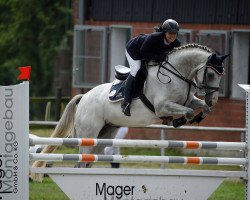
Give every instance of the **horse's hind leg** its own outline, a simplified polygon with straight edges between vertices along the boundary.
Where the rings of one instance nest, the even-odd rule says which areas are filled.
[[[100,132],[98,136],[98,139],[112,139],[114,138],[116,134],[119,129],[119,127],[109,126],[111,125],[105,125]],[[103,154],[105,146],[95,146],[93,147],[80,147],[79,149],[79,153],[82,154]],[[87,163],[81,162],[80,164],[79,162],[77,166],[81,168],[91,167],[93,163]]]

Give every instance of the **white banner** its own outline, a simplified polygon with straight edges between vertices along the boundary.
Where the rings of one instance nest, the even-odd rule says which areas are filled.
[[[18,85],[6,86],[0,86],[0,155],[0,199],[7,200],[29,200],[29,175],[28,177],[29,170],[29,154],[28,150],[29,144],[28,138],[29,130],[29,82],[24,82]]]

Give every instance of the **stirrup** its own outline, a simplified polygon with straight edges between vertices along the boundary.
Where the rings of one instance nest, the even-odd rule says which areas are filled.
[[[127,116],[131,116],[130,109],[130,103],[126,102],[125,101],[122,105],[122,112]]]

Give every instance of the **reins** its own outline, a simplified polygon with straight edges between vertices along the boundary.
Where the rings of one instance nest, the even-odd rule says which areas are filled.
[[[192,86],[201,90],[203,89],[208,90],[213,90],[209,92],[205,91],[205,95],[208,95],[214,92],[219,91],[219,87],[215,87],[209,86],[207,84],[206,76],[208,67],[206,67],[204,73],[203,77],[203,81],[201,85],[197,85],[196,82],[185,77],[168,61],[168,54],[166,57],[166,60],[160,63],[159,66],[157,73],[157,77],[160,82],[161,82],[159,78],[159,74],[163,75],[164,76],[168,76],[170,79],[166,84],[170,83],[171,81],[171,78],[167,75],[162,73],[160,70],[162,68],[168,71],[177,77],[186,82],[190,85],[189,86],[187,97],[185,103],[182,105],[185,105],[188,100],[189,94]],[[174,71],[164,66],[164,64],[166,64],[170,66],[170,67],[174,69]],[[200,67],[199,71],[201,69]]]
[[[164,60],[161,64],[160,62],[159,68],[157,73],[157,77],[159,80],[158,74],[159,76],[159,73],[163,75],[164,75],[164,74],[160,72],[161,67],[162,68],[168,71],[173,74],[177,77],[186,82],[189,84],[193,85],[196,89],[197,85],[194,81],[187,78],[182,75],[168,60],[168,56],[167,55],[165,62]],[[167,64],[173,68],[175,70],[173,71],[170,69],[164,66],[163,64]],[[177,72],[174,72],[175,71]]]
[[[183,105],[184,106],[185,106],[189,98],[191,87],[192,85],[195,88],[197,88],[197,84],[194,81],[187,78],[182,75],[168,60],[168,54],[166,57],[166,60],[159,64],[159,67],[157,73],[157,77],[160,82],[161,82],[159,78],[159,74],[163,74],[161,75],[166,76],[170,77],[169,76],[164,74],[159,70],[162,68],[168,71],[177,77],[184,81],[188,83],[188,91],[186,99]],[[173,70],[170,69],[164,66],[164,64],[168,64]],[[171,77],[170,80],[167,84],[171,82]]]

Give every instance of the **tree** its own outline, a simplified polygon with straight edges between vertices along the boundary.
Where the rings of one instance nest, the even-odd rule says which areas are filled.
[[[52,92],[53,74],[53,60],[56,55],[59,48],[66,39],[71,36],[72,24],[71,18],[72,14],[71,6],[72,2],[71,0],[64,1],[38,0],[14,0],[8,1],[4,0],[0,0],[0,20],[1,18],[0,28],[0,85],[4,85],[15,84],[18,73],[17,67],[29,65],[32,66],[32,72],[31,81],[32,85],[31,90],[31,95],[48,95]]]

